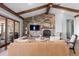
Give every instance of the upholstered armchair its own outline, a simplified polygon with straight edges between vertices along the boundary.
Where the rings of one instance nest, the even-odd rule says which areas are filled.
[[[78,36],[76,35],[72,35],[71,39],[66,41],[70,48],[71,49],[72,49],[74,53],[76,53],[75,50],[75,46]]]

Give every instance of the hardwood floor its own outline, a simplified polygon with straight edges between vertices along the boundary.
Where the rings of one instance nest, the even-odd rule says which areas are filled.
[[[8,56],[7,53],[8,52],[4,50],[4,47],[1,51],[3,52],[0,52],[0,56]],[[75,55],[71,49],[69,57],[70,56],[79,56],[79,50],[76,51],[76,53]],[[5,51],[2,51],[3,50]]]

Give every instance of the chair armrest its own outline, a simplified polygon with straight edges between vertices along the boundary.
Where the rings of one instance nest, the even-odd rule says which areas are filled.
[[[69,42],[68,40],[67,44],[72,43],[70,44],[75,44],[73,42]]]

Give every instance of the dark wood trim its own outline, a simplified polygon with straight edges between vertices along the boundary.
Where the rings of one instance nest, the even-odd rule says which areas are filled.
[[[16,13],[19,15],[26,13],[32,12],[38,10],[45,8],[47,8],[48,4],[45,5],[33,8],[28,10],[23,11]]]
[[[0,3],[0,7],[9,12],[22,19],[23,20],[25,19],[19,15],[15,12],[6,6],[2,3]]]
[[[7,17],[5,20],[5,44],[7,44]],[[7,49],[7,46],[5,46],[5,49]]]

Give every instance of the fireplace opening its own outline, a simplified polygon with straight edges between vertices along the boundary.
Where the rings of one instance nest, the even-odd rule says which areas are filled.
[[[51,31],[49,30],[43,30],[43,37],[50,38],[51,34]]]

